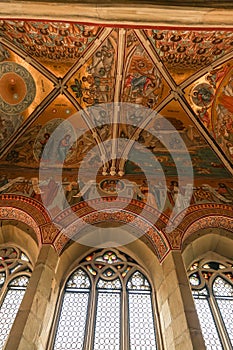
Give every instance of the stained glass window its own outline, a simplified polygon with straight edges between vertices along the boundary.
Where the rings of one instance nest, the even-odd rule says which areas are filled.
[[[54,340],[52,350],[80,349],[85,350],[89,349],[96,350],[157,350],[155,327],[153,313],[152,292],[150,284],[144,273],[131,258],[115,249],[110,250],[109,249],[98,250],[87,256],[81,261],[78,269],[74,271],[68,279],[64,288],[60,310],[57,319]]]
[[[26,289],[28,284],[31,273],[31,265],[28,257],[19,248],[13,247],[0,247],[0,330],[0,350],[3,349],[23,298]]]
[[[233,266],[231,262],[227,261],[206,261],[206,259],[201,259],[203,260],[193,263],[188,272],[189,279],[202,332],[206,347],[207,350],[218,350],[233,349],[233,325],[232,321],[233,307]]]

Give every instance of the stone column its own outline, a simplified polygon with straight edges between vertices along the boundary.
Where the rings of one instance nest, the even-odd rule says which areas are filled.
[[[206,350],[203,339],[190,287],[183,261],[181,253],[178,251],[171,251],[162,263],[163,276],[157,290],[157,297],[163,341],[165,350],[182,350],[186,349],[191,350]]]
[[[55,271],[58,260],[58,256],[52,245],[43,245],[31,276],[29,284],[26,291],[18,313],[14,323],[8,340],[3,350],[46,350],[46,346],[48,335],[54,312],[58,289],[56,286]]]

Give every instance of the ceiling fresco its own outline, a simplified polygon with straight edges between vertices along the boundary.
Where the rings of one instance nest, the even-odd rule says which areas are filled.
[[[156,187],[150,203],[160,209],[164,191],[170,193],[166,200],[164,212],[168,213],[174,203],[174,189],[177,185],[178,167],[185,178],[189,178],[188,163],[182,151],[183,143],[190,156],[194,177],[192,203],[199,203],[233,203],[232,165],[233,161],[233,31],[228,30],[195,29],[114,27],[77,23],[24,20],[0,20],[0,193],[17,193],[40,200],[39,171],[41,163],[46,164],[50,172],[62,165],[63,190],[70,205],[81,201],[84,193],[92,188],[92,170],[96,175],[98,190],[104,195],[113,195],[127,187],[122,179],[133,180],[137,188],[134,193],[136,199],[144,200],[148,193],[146,189],[148,179]],[[105,108],[108,103],[122,103],[121,112],[115,108],[112,114]],[[86,173],[81,188],[77,181],[78,171]],[[64,126],[56,141],[51,139],[60,124]],[[54,189],[55,184],[49,178],[42,186]],[[75,115],[75,125],[63,124]],[[187,187],[188,180],[181,190],[184,200]],[[160,180],[160,172],[165,177],[166,189]],[[48,142],[51,146],[50,152],[46,152]],[[143,113],[135,105],[144,108]],[[91,107],[96,113],[88,112]],[[137,152],[137,160],[133,155]]]
[[[190,75],[192,75],[197,71],[209,65],[232,51],[233,45],[233,35],[232,31],[228,31],[188,30],[177,30],[151,29],[145,31],[146,34],[159,56],[171,75],[177,83],[179,83]]]
[[[53,22],[47,23],[36,21],[1,21],[0,26],[1,33],[4,33],[4,37],[36,59],[51,71],[51,65],[53,68],[53,72],[57,71],[64,74],[82,54],[92,41],[96,39],[97,35],[101,30],[101,28],[97,26],[86,26],[81,24],[71,23]]]

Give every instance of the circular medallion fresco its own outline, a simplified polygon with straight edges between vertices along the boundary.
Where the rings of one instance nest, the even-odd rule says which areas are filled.
[[[14,62],[5,62],[0,63],[0,111],[6,114],[11,115],[18,114],[28,108],[34,99],[36,94],[36,85],[34,80],[32,76],[27,69],[20,65]]]
[[[209,84],[205,83],[201,83],[194,87],[193,91],[192,92],[192,100],[195,105],[199,107],[208,107],[211,103],[213,99],[214,95],[214,90]]]
[[[115,195],[119,192],[123,191],[125,187],[124,182],[118,179],[104,179],[104,180],[100,182],[99,186],[101,190],[108,194]]]

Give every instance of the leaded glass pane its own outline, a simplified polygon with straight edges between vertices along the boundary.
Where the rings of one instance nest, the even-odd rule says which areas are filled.
[[[215,279],[215,281],[213,285],[213,291],[216,298],[217,303],[223,320],[229,337],[232,345],[233,347],[233,287],[223,279],[219,277]]]
[[[126,276],[131,269],[130,265],[129,267],[128,265],[123,272],[121,274],[123,278]]]
[[[108,251],[104,253],[103,256],[100,256],[96,258],[96,261],[107,263],[107,264],[111,264],[122,261],[122,260],[117,257],[115,253],[111,251]]]
[[[195,296],[198,298],[202,296],[206,296],[206,298],[207,298],[209,294],[208,293],[206,288],[199,290],[193,290],[192,293],[195,299]]]
[[[87,264],[87,268],[90,273],[94,276],[98,275],[97,274],[97,273],[93,268],[92,266],[88,265]]]
[[[27,254],[21,253],[21,260],[29,262],[29,260],[27,256],[25,255]]]
[[[199,262],[195,262],[195,264],[194,262],[190,268],[190,271],[196,270],[197,269],[199,264],[197,263]]]
[[[0,273],[0,288],[1,288],[5,281],[5,273]]]
[[[120,350],[120,310],[121,306],[120,297],[121,297],[120,292],[112,291],[105,292],[98,292],[97,303],[96,321],[95,325],[94,344],[93,350]]]
[[[193,286],[198,286],[200,283],[200,279],[197,273],[192,274],[189,278],[190,284]]]
[[[1,327],[0,334],[0,350],[2,350],[9,334],[13,323],[24,295],[25,291],[26,290],[13,289],[12,290],[8,290],[0,309],[0,323]]]
[[[143,274],[138,271],[136,271],[130,278],[127,284],[127,288],[133,290],[150,290],[150,286],[148,281]]]
[[[28,284],[29,280],[30,279],[26,276],[20,276],[16,278],[12,281],[11,281],[9,285],[12,286],[21,288],[24,287],[26,288]]]
[[[107,277],[112,277],[115,273],[115,271],[109,268],[110,269],[106,269],[103,273],[104,276]]]
[[[57,331],[54,346],[54,350],[65,350],[72,349],[79,350],[83,349],[83,345],[85,333],[88,306],[89,294],[88,292],[68,292],[66,291],[64,295],[62,307]]]
[[[203,265],[203,268],[208,269],[212,269],[218,271],[220,269],[224,269],[225,267],[225,266],[217,262],[213,261],[210,262]]]
[[[224,297],[224,296],[227,297],[233,298],[233,289],[232,285],[231,285],[225,280],[223,278],[217,277],[214,282],[213,287],[213,291],[215,296]]]
[[[223,348],[219,337],[214,319],[209,305],[208,298],[207,293],[205,289],[202,290],[193,292],[194,299],[197,312],[202,332],[206,347],[207,350],[222,350]]]
[[[112,281],[108,281],[101,279],[99,279],[97,287],[101,289],[121,289],[121,283],[119,279],[116,279]]]
[[[66,288],[83,289],[83,288],[85,289],[90,287],[90,281],[87,275],[82,269],[79,269],[73,273],[69,279],[66,285]]]
[[[154,325],[153,318],[151,300],[151,295],[149,294],[129,293],[128,299],[129,305],[129,321],[130,343],[130,350],[152,350],[156,349],[156,342]]]
[[[15,268],[9,269],[10,274],[12,274],[16,272],[18,270],[20,270],[18,269],[22,266],[19,262],[17,265],[18,266],[13,267]]]

